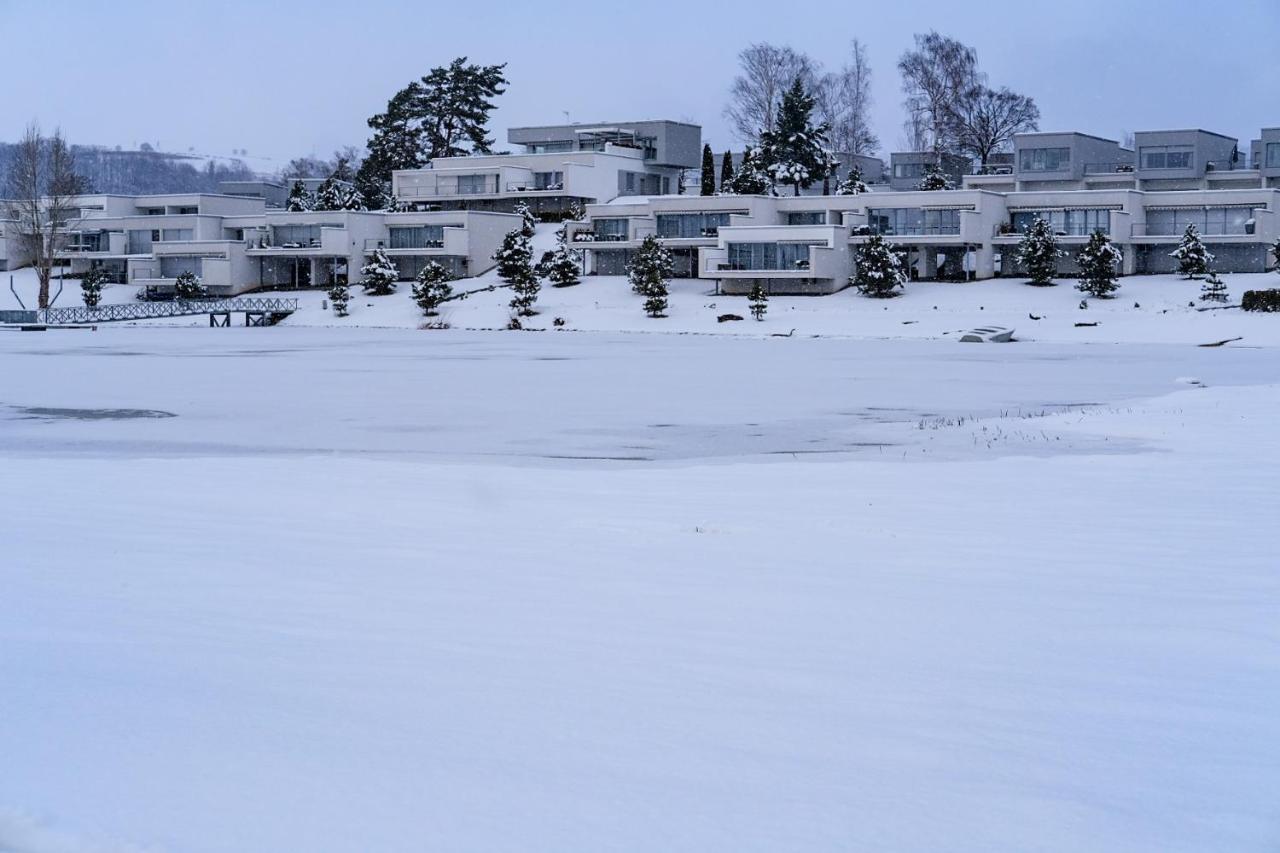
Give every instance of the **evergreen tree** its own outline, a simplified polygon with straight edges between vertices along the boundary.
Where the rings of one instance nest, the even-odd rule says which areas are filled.
[[[513,294],[510,306],[518,316],[529,316],[533,314],[532,307],[536,301],[540,285],[539,279],[533,267],[532,248],[529,236],[521,227],[506,234],[502,244],[492,257],[497,263],[498,277],[511,287]]]
[[[836,187],[836,195],[855,195],[868,192],[868,188],[863,178],[860,168],[855,164],[850,167],[848,176]]]
[[[731,192],[734,175],[734,171],[732,153],[727,149],[723,155],[721,163],[720,174],[720,192],[727,193]]]
[[[447,270],[439,263],[433,260],[426,263],[417,276],[412,288],[413,298],[425,316],[436,316],[440,305],[452,296],[451,277]]]
[[[1193,223],[1188,223],[1180,244],[1170,255],[1178,260],[1180,273],[1190,279],[1194,279],[1206,273],[1215,256],[1207,250],[1201,241],[1198,230]]]
[[[174,288],[175,297],[180,300],[190,300],[199,299],[205,296],[205,289],[202,284],[200,278],[190,271],[185,271],[176,276]]]
[[[317,211],[335,211],[344,209],[345,200],[343,188],[331,174],[321,183],[316,192],[313,209]]]
[[[666,279],[654,279],[647,285],[645,293],[644,309],[647,315],[652,318],[659,318],[664,316],[668,306],[668,288]]]
[[[750,311],[757,321],[762,321],[767,311],[768,295],[763,283],[762,279],[755,279],[749,294]]]
[[[576,198],[570,201],[566,215],[566,221],[577,222],[585,221],[587,216],[585,205],[580,200]]]
[[[391,185],[389,180],[385,181],[378,176],[375,168],[369,165],[370,161],[366,159],[361,165],[354,178],[354,189],[358,194],[366,210],[383,211],[395,211],[395,202],[391,192]]]
[[[345,278],[335,278],[328,291],[328,296],[331,302],[335,315],[339,317],[344,317],[348,315],[349,291]]]
[[[771,177],[762,167],[754,149],[747,147],[744,152],[743,158],[738,170],[732,177],[730,187],[726,191],[722,186],[722,191],[737,195],[763,195],[772,194],[773,183]]]
[[[102,287],[108,279],[108,275],[105,269],[96,265],[86,272],[81,280],[82,301],[87,308],[94,308],[98,306],[101,300]]]
[[[383,248],[379,247],[375,249],[368,262],[361,269],[361,279],[360,284],[366,294],[378,296],[391,294],[395,291],[399,275],[398,269],[388,256]]]
[[[798,76],[783,95],[776,117],[774,127],[761,134],[761,156],[763,167],[775,183],[793,186],[795,196],[812,185],[814,181],[829,176],[831,158],[828,149],[827,136],[829,129],[826,124],[814,124],[812,114],[816,103],[815,98],[806,91],[802,79]]]
[[[531,239],[535,233],[536,225],[538,221],[526,202],[520,201],[514,205],[513,212],[522,217],[522,223],[521,228],[526,237]]]
[[[855,273],[850,283],[866,296],[877,298],[887,298],[899,295],[898,289],[904,287],[907,277],[897,247],[887,241],[880,234],[872,234],[857,250]]]
[[[1277,239],[1273,245],[1271,251],[1277,263],[1277,272],[1280,272],[1280,239]]]
[[[1030,280],[1030,284],[1038,286],[1047,286],[1052,284],[1057,271],[1057,260],[1066,254],[1058,248],[1058,241],[1049,223],[1037,215],[1032,223],[1027,229],[1016,253],[1017,262],[1023,267]]]
[[[573,251],[562,242],[553,253],[549,262],[546,266],[546,276],[553,287],[562,288],[576,285],[580,283],[579,275],[580,269],[579,262]]]
[[[671,254],[651,233],[645,237],[627,266],[627,275],[633,291],[640,295],[647,295],[656,282],[664,282],[670,279],[673,273],[673,260]],[[665,283],[663,287],[665,293]]]
[[[928,163],[925,169],[925,173],[917,189],[924,191],[941,191],[952,190],[954,187],[951,180],[942,170],[938,164]]]
[[[301,180],[295,180],[290,191],[287,202],[287,210],[291,212],[299,212],[313,210],[315,206],[315,200],[307,190]]]
[[[1124,259],[1121,251],[1113,245],[1109,237],[1100,229],[1092,233],[1087,244],[1077,255],[1076,260],[1080,270],[1078,290],[1096,298],[1110,298],[1118,288],[1117,277],[1117,269]]]
[[[704,144],[702,155],[700,196],[715,196],[715,166],[713,153],[709,144]]]
[[[1202,287],[1200,298],[1202,301],[1227,302],[1229,297],[1227,285],[1215,271],[1210,271]]]

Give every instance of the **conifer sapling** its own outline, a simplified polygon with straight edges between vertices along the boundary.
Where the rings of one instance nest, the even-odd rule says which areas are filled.
[[[1227,286],[1216,271],[1209,271],[1201,290],[1200,300],[1223,303],[1228,302],[1229,294]]]
[[[99,266],[95,266],[86,272],[81,281],[82,301],[87,308],[94,308],[98,306],[101,300],[102,287],[107,281],[108,275],[105,269]]]
[[[451,276],[444,266],[434,260],[426,263],[415,279],[412,290],[414,300],[425,316],[436,316],[440,305],[452,296]]]
[[[855,273],[850,282],[864,295],[875,298],[889,298],[899,295],[899,289],[904,287],[907,277],[897,247],[885,240],[882,235],[872,234],[857,250]]]
[[[349,294],[349,289],[345,278],[335,278],[328,291],[327,294],[332,305],[335,315],[339,317],[344,317],[348,315]]]
[[[1190,279],[1194,279],[1206,273],[1215,256],[1207,250],[1201,241],[1199,233],[1194,223],[1189,223],[1186,228],[1180,244],[1170,255],[1178,261],[1179,273]]]
[[[757,321],[762,321],[767,311],[768,295],[762,280],[755,279],[748,297],[751,313]]]
[[[361,279],[360,284],[366,294],[375,296],[388,295],[395,291],[399,275],[398,269],[386,254],[384,249],[380,247],[375,250],[368,263],[361,268]]]
[[[1029,279],[1029,284],[1037,286],[1048,286],[1053,284],[1053,279],[1057,272],[1057,261],[1067,253],[1059,249],[1057,238],[1048,222],[1037,215],[1026,231],[1016,253],[1016,260],[1024,269]]]
[[[1090,236],[1089,241],[1076,258],[1080,273],[1077,289],[1095,298],[1109,299],[1118,288],[1117,277],[1117,269],[1123,261],[1123,255],[1102,230],[1098,228]]]

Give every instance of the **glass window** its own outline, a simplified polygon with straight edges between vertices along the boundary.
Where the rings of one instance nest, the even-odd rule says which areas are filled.
[[[960,211],[955,209],[945,210],[925,210],[917,208],[868,209],[868,224],[872,232],[887,235],[922,234],[947,235],[959,233],[960,219]]]
[[[1237,235],[1249,233],[1249,224],[1253,217],[1253,209],[1241,207],[1199,207],[1172,209],[1150,209],[1146,211],[1146,234],[1151,235],[1165,235],[1174,236],[1182,234],[1189,224],[1194,224],[1201,233],[1207,235]]]
[[[160,277],[165,278],[175,278],[186,271],[198,276],[202,275],[202,261],[201,257],[185,256],[163,256],[159,259],[160,265]]]
[[[894,177],[904,179],[919,179],[923,177],[925,172],[926,163],[896,163],[893,165]]]
[[[398,227],[390,227],[390,249],[413,249],[442,248],[444,225],[424,225],[422,226]]]
[[[661,238],[696,238],[715,237],[718,233],[719,228],[728,225],[731,213],[727,212],[704,212],[702,213],[674,214],[660,214],[656,215],[657,236]]]
[[[730,270],[791,270],[808,268],[811,246],[822,244],[798,243],[728,243],[728,259]]]
[[[1038,171],[1043,172],[1067,170],[1070,166],[1070,149],[1065,147],[1037,148],[1020,149],[1019,154],[1019,171]]]
[[[162,235],[161,239],[163,242],[184,241],[189,241],[193,239],[193,229],[162,229]]]
[[[825,224],[826,216],[824,211],[801,211],[799,212],[789,212],[787,215],[787,224],[792,225],[820,225]]]
[[[478,194],[492,191],[489,184],[487,175],[480,174],[478,175],[460,175],[457,179],[457,190],[459,194]]]
[[[625,241],[628,237],[628,221],[624,218],[604,218],[592,220],[592,230],[596,240],[604,240]]]
[[[1140,149],[1140,161],[1142,169],[1188,169],[1192,167],[1193,146],[1145,146]]]
[[[1022,232],[1031,226],[1037,216],[1047,222],[1056,235],[1087,236],[1097,230],[1109,233],[1110,210],[1101,209],[1090,209],[1043,210],[1039,211],[1017,211],[1012,214],[1011,223],[1016,232]]]
[[[534,190],[557,190],[563,188],[563,172],[559,171],[550,171],[546,172],[534,172]]]
[[[1280,168],[1280,143],[1274,142],[1270,142],[1266,144],[1265,155],[1265,164],[1267,168]]]
[[[152,249],[152,243],[160,240],[160,231],[145,230],[128,230],[127,253],[133,255],[151,254]]]

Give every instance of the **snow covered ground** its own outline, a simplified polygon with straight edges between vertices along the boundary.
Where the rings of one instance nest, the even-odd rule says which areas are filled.
[[[0,852],[9,853],[506,850],[1270,851],[1280,845],[1280,581],[1273,542],[1280,362],[1275,318],[1183,310],[1192,285],[1130,277],[1117,301],[1080,311],[1070,286],[1041,291],[1011,282],[917,286],[887,306],[846,293],[819,299],[774,300],[766,323],[715,324],[727,301],[680,282],[669,320],[650,321],[618,280],[543,293],[541,323],[562,312],[577,334],[467,331],[506,323],[505,295],[484,293],[457,306],[448,331],[421,331],[407,294],[354,301],[350,323],[320,311],[318,293],[287,324],[273,329],[120,327],[0,336]],[[1032,309],[1045,320],[1020,322],[1017,345],[958,345],[942,332]],[[1239,335],[1246,340],[1217,349],[1189,345]],[[634,333],[653,328],[732,335]]]

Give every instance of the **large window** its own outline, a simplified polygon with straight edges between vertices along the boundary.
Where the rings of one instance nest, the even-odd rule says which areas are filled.
[[[1141,168],[1145,170],[1174,169],[1192,169],[1193,146],[1180,145],[1182,146],[1145,146],[1140,149],[1140,158]]]
[[[625,241],[628,237],[628,220],[624,218],[602,218],[592,220],[592,232],[596,240],[613,241]]]
[[[162,229],[161,238],[162,242],[187,241],[193,240],[193,229]]]
[[[893,164],[893,174],[894,178],[903,179],[919,179],[924,176],[927,163],[908,163],[897,163]]]
[[[1012,225],[1019,234],[1029,228],[1037,216],[1049,223],[1052,230],[1057,234],[1075,236],[1086,236],[1098,230],[1109,233],[1110,213],[1109,209],[1066,209],[1031,211],[1017,211],[1012,214]]]
[[[809,265],[811,245],[824,245],[820,243],[787,243],[728,243],[728,258],[729,268],[733,270],[786,270],[807,269]]]
[[[1197,207],[1170,209],[1147,209],[1146,214],[1146,234],[1151,235],[1165,235],[1174,236],[1182,234],[1189,224],[1194,224],[1201,233],[1207,235],[1241,235],[1250,233],[1250,225],[1253,220],[1253,209],[1246,207]]]
[[[1268,142],[1265,148],[1265,164],[1266,168],[1280,168],[1280,142]]]
[[[661,238],[695,238],[716,236],[720,227],[728,226],[731,214],[727,212],[705,212],[701,213],[675,214],[660,214],[656,216],[657,236]]]
[[[281,225],[273,227],[275,246],[290,248],[302,248],[319,246],[321,241],[321,225]]]
[[[940,210],[927,210],[919,208],[885,208],[868,210],[868,224],[871,232],[886,235],[958,235],[960,230],[960,211],[956,209]]]
[[[1026,172],[1041,172],[1062,171],[1070,168],[1070,149],[1066,147],[1056,147],[1052,148],[1028,148],[1019,150],[1019,171]]]
[[[457,192],[460,194],[480,194],[495,191],[491,187],[490,176],[481,174],[482,175],[462,175],[457,177]]]
[[[161,240],[161,232],[157,230],[128,230],[127,253],[131,255],[143,255],[152,253],[152,243]]]
[[[189,272],[199,277],[202,273],[202,258],[190,256],[163,256],[159,258],[160,266],[160,278],[174,278],[185,272]]]
[[[549,171],[545,172],[537,172],[533,173],[535,190],[558,190],[563,188],[564,175],[562,171]]]
[[[821,211],[799,211],[787,213],[787,225],[820,225],[825,224],[826,218],[825,212]]]
[[[422,249],[443,248],[444,225],[424,225],[422,226],[398,227],[390,227],[390,249]]]

